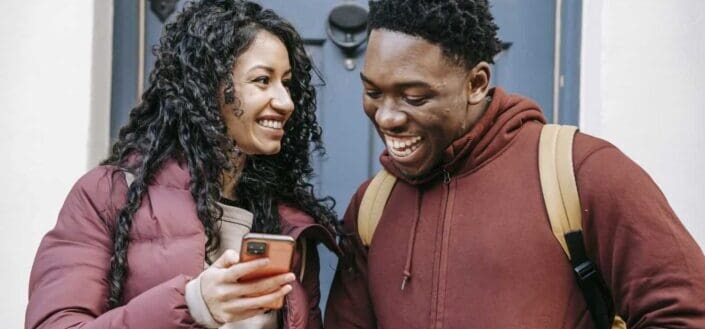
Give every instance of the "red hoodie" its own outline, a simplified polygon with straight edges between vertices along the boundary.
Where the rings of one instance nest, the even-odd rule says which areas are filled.
[[[538,139],[544,119],[536,103],[496,88],[488,110],[471,130],[447,149],[442,164],[426,177],[410,182],[401,175],[386,152],[380,157],[384,167],[400,179],[393,190],[368,250],[358,238],[356,221],[359,205],[368,183],[364,183],[355,194],[345,215],[345,226],[353,235],[341,243],[347,256],[340,261],[327,306],[325,326],[332,329],[362,328],[593,328],[592,321],[566,256],[551,231],[541,192],[538,169]],[[642,169],[609,143],[579,132],[574,143],[574,166],[583,212],[584,237],[588,254],[596,263],[613,294],[617,310],[631,328],[705,328],[705,256],[673,212],[659,189]]]

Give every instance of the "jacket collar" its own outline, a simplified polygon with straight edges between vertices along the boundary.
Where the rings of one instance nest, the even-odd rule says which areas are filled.
[[[316,223],[314,219],[310,215],[299,209],[285,204],[278,206],[281,220],[281,229],[282,233],[291,236],[295,239],[302,237],[313,239],[324,244],[328,249],[340,256],[341,253],[335,239],[334,233],[329,229],[320,224]]]
[[[314,239],[323,243],[332,251],[338,253],[338,249],[333,232],[321,225],[316,223],[314,219],[308,214],[301,210],[291,205],[281,204],[278,208],[281,221],[280,223],[282,234],[290,235],[296,239],[301,235]],[[179,161],[175,159],[170,159],[164,163],[156,175],[153,184],[170,188],[185,190],[190,190],[190,175],[187,164],[183,161]]]

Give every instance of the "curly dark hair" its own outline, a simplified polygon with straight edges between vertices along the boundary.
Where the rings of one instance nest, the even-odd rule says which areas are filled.
[[[369,2],[370,11],[368,27],[370,31],[374,29],[385,29],[419,37],[440,46],[446,56],[469,69],[482,61],[493,64],[493,57],[501,51],[501,43],[497,36],[498,28],[490,11],[487,0],[378,0]]]
[[[222,197],[223,171],[235,169],[232,159],[236,153],[235,142],[226,135],[226,127],[219,111],[217,98],[219,87],[228,85],[235,59],[249,48],[259,31],[267,31],[278,37],[286,47],[292,71],[290,94],[296,108],[285,126],[285,133],[279,154],[264,156],[247,156],[236,190],[239,205],[254,214],[253,232],[280,233],[278,204],[289,204],[309,214],[319,223],[334,231],[338,226],[332,197],[317,198],[309,181],[313,173],[310,157],[315,152],[322,156],[321,129],[316,120],[315,90],[311,84],[311,73],[315,71],[305,51],[303,41],[292,25],[270,10],[265,10],[258,4],[237,0],[204,0],[187,4],[174,21],[165,26],[158,46],[154,48],[156,63],[149,77],[149,86],[143,94],[140,103],[131,111],[128,123],[120,130],[118,139],[112,147],[112,155],[102,163],[113,165],[135,174],[135,178],[128,190],[126,204],[119,210],[113,235],[113,253],[108,278],[110,287],[107,305],[109,310],[122,304],[123,283],[128,271],[127,251],[132,220],[150,183],[165,161],[173,159],[187,163],[191,177],[190,190],[196,204],[197,214],[205,229],[207,253],[215,252],[220,244],[218,232],[223,210],[216,202]]]

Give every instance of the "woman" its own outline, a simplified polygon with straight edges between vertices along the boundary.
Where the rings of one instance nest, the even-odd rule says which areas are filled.
[[[288,22],[256,4],[230,0],[206,0],[188,5],[173,23],[167,24],[159,46],[155,51],[157,59],[148,87],[113,147],[110,158],[80,179],[72,189],[60,213],[56,227],[45,236],[38,251],[31,275],[26,328],[188,328],[199,327],[252,328],[320,328],[317,242],[336,248],[332,233],[336,219],[328,200],[315,198],[311,184],[310,145],[321,151],[321,131],[315,116],[315,92],[310,83],[312,66],[305,53],[302,39]],[[238,277],[264,266],[267,260],[239,263],[237,250],[243,234],[249,231],[290,235],[298,241],[291,272],[250,283],[238,283]],[[270,311],[264,306],[286,295],[283,311]]]

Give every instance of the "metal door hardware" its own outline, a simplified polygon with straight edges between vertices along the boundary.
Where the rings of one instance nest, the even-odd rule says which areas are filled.
[[[346,58],[344,63],[347,70],[354,70],[355,66],[355,58],[359,47],[365,43],[367,39],[367,35],[366,31],[368,19],[368,13],[367,9],[357,4],[348,2],[339,5],[332,9],[328,17],[326,31],[329,39],[344,52]]]
[[[160,20],[163,24],[167,20],[170,15],[175,11],[178,0],[150,0],[150,8]]]

